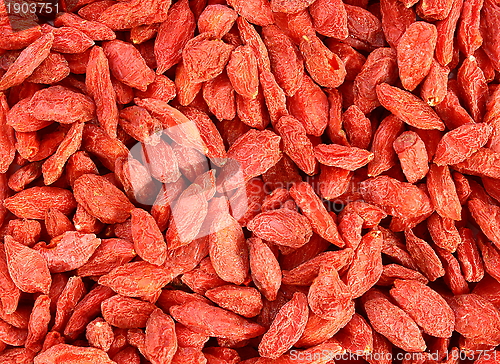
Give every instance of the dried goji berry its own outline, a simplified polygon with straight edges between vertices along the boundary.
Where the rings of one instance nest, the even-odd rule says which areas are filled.
[[[415,280],[396,280],[393,287],[390,291],[390,293],[400,307],[413,318],[418,325],[422,327],[427,334],[437,337],[450,337],[454,330],[455,318],[453,312],[444,299],[435,291],[423,283]],[[439,316],[440,320],[432,320],[435,315]],[[432,307],[432,311],[428,310]]]
[[[388,339],[394,345],[408,352],[419,352],[426,349],[426,344],[418,327],[414,320],[406,313],[401,309],[392,303],[385,294],[372,288],[363,298],[364,307],[371,325],[378,332]]]
[[[29,293],[41,292],[47,294],[49,290],[52,280],[47,263],[40,253],[16,241],[11,236],[5,236],[5,250],[7,261],[7,265],[10,276],[16,285],[21,291]],[[31,268],[26,269],[27,265]]]
[[[308,314],[307,297],[302,293],[298,292],[293,295],[291,300],[281,307],[268,331],[264,335],[258,347],[260,356],[275,359],[279,357],[287,351],[301,337],[307,323]]]

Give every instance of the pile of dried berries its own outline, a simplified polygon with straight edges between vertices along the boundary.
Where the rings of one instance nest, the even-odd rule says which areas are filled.
[[[0,2],[0,244],[0,363],[34,364],[238,364],[328,364],[354,357],[359,363],[455,364],[467,359],[483,364],[500,363],[500,254],[500,0],[176,0],[66,0],[52,22],[15,2]]]

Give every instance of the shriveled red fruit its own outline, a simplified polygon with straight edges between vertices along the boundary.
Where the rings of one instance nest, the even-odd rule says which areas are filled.
[[[273,16],[269,2],[261,0],[243,1],[245,0],[229,0],[228,3],[231,7],[233,7],[239,15],[247,19],[252,23],[260,26],[264,26],[269,25],[273,23]]]
[[[427,334],[437,337],[450,337],[454,330],[455,317],[451,309],[443,298],[435,291],[423,283],[413,280],[396,280],[390,293],[400,307],[412,317],[418,325],[422,327]]]
[[[222,174],[223,179],[221,184],[228,190],[230,190],[265,172],[277,163],[281,158],[281,153],[279,148],[279,144],[281,139],[278,135],[268,130],[259,131],[252,129],[236,140],[229,149],[227,155],[229,160]],[[252,158],[247,157],[252,154]]]
[[[76,200],[93,216],[105,223],[120,223],[125,221],[130,215],[133,206],[123,192],[103,177],[92,174],[85,174],[77,179],[74,184],[74,191]]]
[[[297,119],[289,115],[281,117],[275,125],[275,127],[281,138],[284,152],[292,159],[299,168],[309,175],[313,175],[316,171],[317,164],[315,158],[313,145],[310,139],[308,138],[306,129]]]
[[[283,284],[292,285],[306,286],[311,284],[318,274],[321,266],[324,265],[331,265],[338,271],[340,271],[351,264],[353,260],[354,254],[353,249],[348,248],[336,251],[329,251],[323,252],[288,271],[283,271]]]
[[[227,74],[235,91],[243,97],[253,99],[257,96],[258,92],[259,80],[258,75],[257,60],[251,48],[247,44],[236,48],[231,54],[227,67]]]
[[[200,33],[209,33],[213,35],[217,38],[221,38],[228,33],[239,15],[235,11],[227,6],[218,4],[208,5],[200,15],[198,19],[198,28]]]
[[[209,245],[209,254],[214,268],[218,276],[227,282],[238,284],[242,284],[247,276],[249,266],[247,254],[248,254],[243,230],[239,225],[236,219],[232,217],[227,209],[227,200],[223,198],[219,198],[213,200],[210,206],[208,222],[210,222],[208,239]]]
[[[298,292],[293,295],[291,300],[281,307],[269,329],[264,335],[259,345],[259,354],[263,357],[274,359],[278,358],[294,345],[301,336],[307,323],[308,312],[307,297],[302,293]]]
[[[297,184],[291,187],[290,194],[301,210],[302,214],[306,216],[311,224],[313,231],[328,241],[342,248],[345,244],[340,236],[335,222],[322,203],[310,184],[303,182],[304,183]]]
[[[164,363],[172,360],[177,350],[177,339],[175,331],[175,324],[171,317],[163,312],[162,310],[158,308],[152,312],[146,324],[144,350],[147,356],[152,363]]]
[[[136,255],[132,241],[116,238],[112,238],[108,239],[101,239],[101,243],[94,253],[84,265],[77,269],[77,274],[82,277],[91,276],[97,276],[108,273],[113,269],[132,260]]]
[[[306,68],[313,80],[321,86],[334,88],[340,86],[344,81],[346,74],[345,66],[339,56],[328,49],[318,37],[312,36],[307,36],[300,42],[300,49],[305,61]]]
[[[193,13],[189,7],[189,2],[186,0],[175,2],[169,10],[167,17],[158,30],[158,34],[155,40],[154,51],[158,63],[157,74],[162,74],[180,61],[182,57],[182,51],[187,42],[193,37],[196,24]]]
[[[20,290],[29,293],[42,292],[48,295],[52,280],[47,263],[40,253],[16,241],[10,236],[5,236],[5,250],[7,261],[8,271],[13,281]]]
[[[421,21],[410,24],[399,40],[397,46],[397,55],[400,78],[405,89],[412,91],[420,84],[428,73],[430,69],[437,40],[437,32],[436,28],[433,24]],[[411,51],[418,47],[419,52]]]
[[[179,306],[171,306],[170,313],[175,320],[196,332],[203,333],[212,336],[236,340],[243,340],[261,335],[265,330],[262,326],[241,317],[231,312],[221,308],[215,307],[203,302],[192,301]]]
[[[118,120],[118,110],[116,102],[117,98],[116,93],[112,86],[108,60],[102,48],[95,45],[90,52],[89,61],[86,67],[86,77],[85,84],[90,96],[92,96],[96,105],[96,111],[97,117],[102,127],[110,137],[115,138],[116,136]]]
[[[376,88],[377,85],[383,83],[393,84],[397,78],[397,62],[395,49],[389,48],[379,48],[370,53],[366,61],[361,64],[359,72],[356,73],[353,86],[353,101],[364,113],[368,113],[380,105],[377,95]]]
[[[316,158],[321,164],[340,168],[350,170],[356,170],[366,165],[373,159],[374,155],[366,150],[354,147],[350,147],[334,144],[318,144],[315,148],[315,154]]]
[[[433,211],[429,197],[417,187],[408,183],[402,182],[387,176],[380,176],[363,181],[360,185],[361,191],[366,202],[374,204],[382,208],[386,213],[402,220],[406,228],[411,228],[427,218]]]
[[[401,120],[410,125],[422,129],[433,129],[444,130],[444,124],[431,107],[426,104],[419,98],[408,92],[393,86],[384,83],[376,86],[377,95],[380,102],[386,109],[390,111]]]
[[[279,263],[268,245],[263,242],[260,238],[254,237],[247,240],[249,251],[249,262],[252,278],[256,286],[268,301],[273,301],[276,299],[278,291],[281,285],[281,281],[282,275]]]
[[[332,37],[338,39],[346,39],[349,33],[347,25],[347,14],[343,2],[338,0],[317,0],[309,6],[309,11],[313,20],[314,27],[317,32],[328,37]]]
[[[49,268],[52,273],[57,273],[69,271],[79,268],[87,262],[101,243],[101,239],[97,238],[94,234],[85,234],[73,231],[68,231],[59,236],[52,239],[49,244],[42,242],[38,243],[34,248],[42,255],[47,262]]]
[[[435,209],[438,214],[445,218],[450,218],[454,220],[461,220],[461,206],[457,192],[449,170],[448,166],[438,166],[432,163],[427,178],[427,187],[432,202]]]
[[[92,119],[95,109],[94,104],[90,98],[83,94],[75,92],[63,86],[53,86],[36,92],[31,99],[28,105],[28,110],[33,117],[39,120],[52,121],[56,121],[60,123],[69,124],[78,121],[84,122]]]
[[[453,164],[461,163],[486,144],[492,132],[492,128],[488,124],[480,123],[476,124],[470,123],[461,126],[445,134],[438,144],[433,162],[438,165]]]
[[[131,211],[131,224],[132,236],[134,243],[134,248],[139,256],[143,259],[155,265],[162,265],[166,258],[166,253],[167,249],[165,241],[161,232],[153,217],[144,210],[136,208]]]
[[[337,271],[334,267],[330,267],[322,265],[318,275],[313,282],[308,293],[308,299],[309,305],[312,311],[321,318],[330,320],[337,319],[341,316],[349,315],[353,310],[354,304],[350,290],[340,278]]]
[[[65,0],[51,22],[46,11],[19,15],[0,3],[0,239],[0,348],[0,363],[150,364],[280,364],[297,362],[326,364],[350,354],[371,364],[388,364],[401,350],[404,363],[457,363],[462,354],[481,364],[500,342],[500,283],[500,89],[495,71],[500,70],[500,1],[494,0],[229,0]]]
[[[271,241],[277,244],[290,247],[297,248],[308,242],[312,234],[312,228],[307,218],[293,210],[283,208],[260,213],[248,223],[247,228],[262,239]]]
[[[429,280],[433,281],[446,274],[442,263],[435,251],[426,241],[417,237],[412,230],[405,231],[405,235],[407,250],[413,258],[415,262],[422,272]]]
[[[289,112],[301,122],[302,122],[307,131],[307,133],[316,136],[320,136],[324,131],[328,124],[328,118],[329,114],[327,97],[323,91],[311,78],[304,74],[300,87],[294,95],[294,96],[289,99]]]
[[[20,84],[33,73],[32,72],[48,57],[54,40],[54,34],[50,32],[35,40],[19,54],[19,56],[16,60],[7,70],[0,80],[0,90],[4,91],[9,88]]]
[[[498,318],[499,313],[491,302],[484,298],[475,294],[463,294],[452,297],[447,301],[454,312],[456,320],[455,326],[455,330],[466,338],[482,344],[496,345],[500,339],[500,328],[498,324]]]
[[[380,291],[372,289],[363,297],[363,303],[370,323],[375,330],[387,338],[394,345],[408,352],[419,352],[426,349],[426,345],[419,328],[410,316],[397,306],[390,302],[387,296]]]
[[[182,52],[183,63],[193,82],[203,82],[208,81],[217,76],[222,72],[228,61],[231,53],[234,48],[233,46],[211,38],[211,34],[201,34],[187,42]]]
[[[97,318],[90,323],[87,327],[86,332],[86,337],[89,342],[91,346],[95,347],[104,351],[109,351],[110,348],[114,340],[114,334],[111,325],[105,321],[101,318]]]
[[[222,307],[248,318],[253,317],[259,314],[262,308],[262,300],[258,291],[252,287],[243,287],[226,285],[224,286],[220,286],[206,291],[205,296]]]
[[[103,285],[111,288],[118,293],[130,297],[141,297],[153,294],[170,282],[171,278],[166,273],[164,269],[143,261],[138,261],[125,264],[114,269],[107,274],[99,277],[99,283]]]
[[[56,187],[44,187],[33,187],[22,191],[4,200],[4,206],[18,217],[32,219],[44,219],[46,211],[47,211],[51,208],[56,208],[66,214],[71,213],[76,207],[76,202],[70,191]]]
[[[87,348],[75,346],[67,344],[58,344],[54,346],[36,356],[34,359],[35,364],[55,363],[60,360],[64,360],[68,359],[72,360],[76,363],[80,362],[81,363],[86,362],[94,364],[100,363],[105,364],[111,364],[116,363],[109,358],[109,356],[103,350],[95,348]]]
[[[367,291],[377,282],[381,275],[383,270],[381,253],[382,249],[382,233],[376,230],[364,235],[355,253],[353,261],[346,274],[344,280],[354,299],[361,296]]]

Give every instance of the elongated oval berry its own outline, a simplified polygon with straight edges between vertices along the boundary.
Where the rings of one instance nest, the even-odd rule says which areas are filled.
[[[33,73],[34,70],[49,56],[51,47],[52,47],[54,39],[54,35],[52,32],[48,32],[34,41],[20,53],[18,58],[16,60],[7,70],[0,80],[0,90],[3,91],[9,88],[20,84]]]
[[[263,306],[260,294],[254,287],[245,287],[229,285],[224,285],[206,291],[205,296],[222,307],[248,318],[256,316],[259,314]]]
[[[498,311],[490,301],[482,297],[475,294],[462,294],[450,298],[448,302],[455,314],[456,323],[454,329],[466,338],[476,342],[491,345],[497,345],[500,340],[500,315]]]
[[[161,232],[153,217],[143,209],[136,208],[131,211],[131,227],[135,250],[141,258],[155,265],[162,265],[166,258],[167,249],[165,241]]]
[[[398,305],[413,318],[418,325],[422,327],[427,334],[437,337],[442,337],[446,338],[451,336],[454,330],[455,318],[453,311],[442,297],[435,291],[423,283],[415,280],[396,280],[393,287],[390,291],[391,296],[395,299]]]
[[[170,307],[170,313],[176,321],[196,332],[211,336],[233,340],[243,340],[259,336],[265,331],[264,327],[224,309],[216,307],[204,302],[192,300],[192,301],[179,305]]]
[[[10,236],[5,236],[5,251],[7,259],[7,264],[10,276],[18,288],[24,292],[31,293],[42,292],[48,295],[52,280],[48,266],[46,261],[40,253],[16,241]]]
[[[425,144],[418,134],[412,131],[405,131],[393,141],[393,148],[398,157],[404,174],[408,182],[415,183],[426,176],[429,170],[428,161],[428,155]]]
[[[56,345],[37,355],[34,359],[34,364],[44,364],[55,363],[66,360],[66,358],[69,358],[76,363],[86,363],[115,364],[116,362],[111,360],[105,351],[96,348],[75,346],[61,343]]]
[[[116,327],[124,329],[141,328],[146,327],[148,319],[152,313],[156,308],[154,304],[130,297],[126,297],[119,295],[115,295],[105,300],[101,304],[101,310],[103,318],[110,324]]]
[[[229,32],[238,16],[235,10],[232,9],[225,5],[219,4],[213,4],[206,7],[200,15],[198,19],[198,29],[200,33],[209,33],[220,39]]]
[[[397,117],[409,125],[413,126],[420,129],[433,129],[444,130],[445,126],[444,124],[433,109],[416,96],[408,92],[384,83],[376,87],[377,96],[382,106],[391,112]]]
[[[144,162],[152,177],[153,177],[163,183],[169,183],[177,181],[181,176],[177,160],[172,149],[171,145],[160,139],[158,144],[155,145],[143,144],[141,150]]]
[[[303,182],[298,184],[293,185],[290,190],[290,194],[300,209],[303,215],[307,217],[312,227],[313,231],[328,241],[339,247],[343,247],[345,244],[338,232],[337,226],[333,218],[324,206],[321,200],[315,192],[312,186],[309,183]]]
[[[393,143],[398,136],[403,130],[403,123],[393,115],[390,115],[382,120],[374,134],[371,149],[370,151],[373,153],[373,160],[368,165],[368,176],[375,177],[394,166],[396,162],[396,155],[393,147]]]
[[[297,119],[292,116],[287,115],[281,117],[275,125],[274,125],[281,138],[283,145],[283,150],[295,163],[299,168],[309,175],[313,175],[315,173],[317,166],[314,153],[314,147],[311,141],[308,137],[305,127]]]
[[[97,117],[102,127],[111,138],[116,138],[117,126],[119,117],[117,103],[117,96],[112,84],[109,66],[109,61],[106,56],[104,50],[100,47],[94,46],[90,53],[89,60],[86,67],[86,74],[85,85],[90,96],[92,96],[96,105],[96,111]]]
[[[136,255],[134,248],[134,244],[130,241],[117,238],[111,238],[109,239],[101,239],[101,245],[96,250],[90,259],[81,267],[77,271],[78,276],[84,277],[89,276],[98,276],[109,273],[111,270],[132,260]]]
[[[156,74],[162,74],[180,61],[182,57],[182,51],[187,42],[193,37],[196,24],[193,14],[189,6],[189,0],[181,0],[172,5],[168,12],[166,20],[160,26],[158,30],[158,34],[155,40],[154,51],[158,66],[156,70]]]
[[[279,147],[281,139],[277,134],[268,130],[259,131],[259,130],[252,129],[236,140],[229,149],[227,155],[229,160],[220,178],[221,182],[228,191],[238,187],[251,179],[264,173],[281,159],[282,155]]]
[[[198,185],[193,183],[181,193],[176,203],[171,212],[170,225],[165,236],[169,249],[175,249],[188,244],[195,240],[199,233],[208,211],[208,204],[206,199],[203,194],[202,188]]]
[[[163,312],[161,309],[158,308],[152,312],[146,324],[144,349],[145,347],[145,353],[152,363],[167,363],[171,361],[175,354],[178,346],[175,328],[175,324],[171,317]]]
[[[328,49],[318,37],[314,36],[307,36],[300,42],[300,50],[304,58],[306,68],[313,80],[321,86],[326,87],[334,88],[339,86],[343,83],[346,76],[346,71],[344,63],[339,56]]]
[[[170,282],[171,278],[163,267],[156,266],[144,261],[138,261],[125,264],[116,268],[109,273],[99,278],[99,284],[109,287],[121,295],[132,297],[141,297],[156,293],[160,289]]]
[[[275,25],[270,25],[263,28],[262,34],[264,42],[268,51],[272,70],[278,84],[283,90],[287,96],[293,96],[300,87],[304,73],[304,67],[302,58],[298,50],[291,40],[280,28]]]
[[[422,21],[417,21],[408,26],[408,27],[399,40],[397,46],[397,58],[400,78],[404,88],[412,92],[424,79],[430,69],[437,40],[437,31],[435,25]]]
[[[91,174],[85,174],[76,180],[74,184],[74,192],[76,200],[84,207],[87,212],[104,223],[112,224],[124,222],[130,216],[130,212],[134,207],[130,202],[123,192],[104,178],[100,176]]]
[[[52,86],[38,91],[32,97],[28,106],[28,110],[32,116],[39,120],[54,121],[61,123],[68,124],[78,121],[86,122],[90,120],[94,117],[95,105],[89,97],[83,94],[75,92],[63,86]]]
[[[255,233],[259,238],[266,240],[271,241],[277,244],[294,248],[298,248],[307,243],[312,235],[312,228],[307,218],[295,211],[285,208],[268,211],[259,214],[247,224],[247,228]]]
[[[433,248],[424,240],[417,237],[412,230],[407,230],[405,233],[406,246],[408,251],[423,274],[431,281],[433,281],[440,277],[445,275],[445,270],[441,261]]]
[[[311,310],[317,315],[324,319],[334,320],[338,319],[338,316],[349,315],[352,313],[354,304],[350,290],[339,277],[337,270],[333,267],[322,265],[317,278],[313,282],[308,293],[308,300]]]
[[[327,251],[319,254],[313,258],[306,261],[289,271],[283,271],[283,284],[305,286],[310,285],[317,276],[322,265],[331,266],[339,271],[352,263],[354,254],[353,249],[348,248],[336,251]]]
[[[278,358],[294,345],[303,333],[307,323],[308,315],[309,311],[307,303],[307,298],[303,292],[295,292],[291,300],[281,307],[272,323],[270,328],[264,335],[258,347],[259,353],[262,357],[274,359]]]
[[[441,166],[443,165],[456,164],[464,161],[487,143],[493,130],[489,124],[483,123],[470,123],[458,127],[447,133],[443,136],[436,148],[436,152],[434,156],[434,163]]]
[[[278,291],[281,285],[281,279],[282,275],[279,263],[268,245],[263,242],[260,238],[254,237],[247,240],[249,251],[249,262],[252,278],[256,286],[268,301],[273,301],[276,299]]]
[[[51,240],[49,244],[41,242],[34,247],[46,260],[49,268],[52,273],[57,273],[69,271],[76,269],[84,265],[94,253],[101,243],[101,239],[97,238],[94,234],[85,234],[73,231],[69,231]]]
[[[363,304],[370,322],[374,330],[386,337],[392,344],[408,352],[420,352],[426,350],[426,345],[419,328],[413,319],[404,311],[389,301],[385,294],[375,289],[371,289],[363,298]]]
[[[76,207],[76,202],[70,191],[56,187],[33,187],[22,191],[4,200],[4,206],[18,217],[28,219],[45,219],[45,213],[51,208],[56,208],[65,214],[70,214]]]
[[[405,228],[412,228],[432,214],[433,210],[430,200],[427,194],[414,185],[396,180],[396,179],[386,176],[379,176],[361,182],[360,186],[362,195],[366,202],[377,205],[386,213],[395,217],[405,220]]]
[[[393,84],[397,79],[397,62],[395,49],[389,48],[378,48],[369,54],[365,62],[363,62],[360,70],[356,73],[353,86],[354,98],[354,104],[360,108],[363,113],[368,113],[380,105],[377,95],[376,88],[377,85],[383,83]]]
[[[302,123],[306,129],[307,133],[316,136],[322,135],[328,124],[329,108],[327,95],[323,91],[311,78],[304,74],[300,87],[294,95],[293,97],[289,98],[289,105],[290,113]]]
[[[228,61],[234,46],[225,43],[217,39],[213,39],[211,35],[205,33],[193,38],[187,42],[182,52],[183,63],[192,81],[198,83],[208,81],[221,74]]]
[[[231,54],[231,56],[227,65],[227,74],[235,91],[242,96],[246,98],[254,99],[257,95],[259,91],[259,81],[257,64],[257,60],[253,51],[247,44],[236,48]]]
[[[308,8],[313,21],[314,29],[319,33],[328,37],[332,37],[338,39],[347,39],[349,32],[347,25],[347,13],[342,0],[317,0]]]
[[[318,144],[315,148],[315,155],[317,160],[322,164],[349,170],[353,171],[362,167],[369,163],[374,157],[373,153],[363,149],[334,144]]]
[[[373,231],[363,236],[363,237],[355,253],[353,262],[349,268],[345,277],[344,276],[344,281],[351,292],[353,299],[361,296],[371,288],[379,279],[383,271],[381,250],[383,242],[381,231]]]
[[[436,211],[439,215],[445,218],[450,218],[454,220],[461,220],[461,212],[462,210],[459,198],[448,166],[438,166],[432,163],[427,178],[427,187],[431,200]]]

